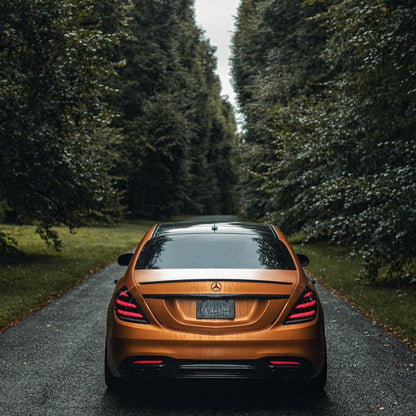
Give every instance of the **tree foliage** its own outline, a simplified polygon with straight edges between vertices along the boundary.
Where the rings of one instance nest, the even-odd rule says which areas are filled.
[[[59,248],[61,241],[52,226],[63,223],[73,229],[91,218],[117,218],[122,214],[120,202],[130,214],[155,218],[187,212],[210,212],[231,211],[234,203],[229,194],[235,180],[230,165],[235,126],[231,105],[220,96],[220,84],[215,72],[215,51],[195,25],[192,0],[5,0],[0,3],[0,220],[36,222],[41,238]],[[0,232],[0,252],[6,252],[12,241]]]
[[[109,126],[111,115],[107,113],[103,96],[108,87],[106,80],[116,65],[107,52],[119,44],[127,10],[126,1],[106,2],[114,17],[111,29],[105,23],[105,16],[101,15],[94,1],[72,0],[23,0],[18,2],[5,0],[0,5],[0,70],[1,78],[0,101],[0,195],[7,204],[7,217],[17,220],[35,221],[39,224],[38,232],[47,241],[52,241],[57,248],[60,243],[57,235],[51,228],[54,224],[61,223],[73,228],[85,217],[93,213],[100,215],[110,212],[117,208],[117,197],[107,173],[106,143],[97,143],[97,132]],[[103,146],[103,150],[97,155],[97,148]]]
[[[234,40],[234,68],[237,92],[247,121],[244,146],[255,150],[261,148],[258,164],[252,163],[251,175],[244,175],[248,190],[243,196],[249,208],[258,204],[249,197],[255,191],[264,201],[263,209],[251,211],[257,218],[264,217],[279,222],[288,233],[303,229],[309,238],[325,238],[343,244],[351,244],[364,260],[364,274],[371,279],[382,276],[388,279],[415,282],[415,238],[416,210],[413,202],[416,198],[415,146],[416,40],[416,5],[410,1],[368,1],[364,3],[357,0],[292,2],[263,0],[258,2],[243,0],[238,21],[239,25]],[[256,30],[248,31],[242,26],[243,8],[256,3],[257,17],[251,23],[274,35],[263,39],[256,49],[269,51],[264,62],[256,60],[256,68],[248,83],[241,80],[254,68],[250,60],[239,61],[251,46],[262,38],[251,39]],[[263,116],[263,125],[260,130],[253,120]],[[266,139],[262,144],[260,135]]]
[[[235,125],[232,109],[227,101],[221,98],[219,78],[214,74],[216,66],[215,51],[204,38],[202,33],[196,26],[193,13],[193,1],[187,0],[163,1],[136,0],[131,23],[132,39],[121,46],[121,53],[128,63],[120,70],[117,84],[120,94],[113,103],[120,116],[115,124],[122,128],[125,139],[120,147],[124,157],[124,176],[126,180],[126,204],[132,215],[148,217],[159,217],[175,215],[183,212],[194,213],[209,213],[233,210],[233,203],[229,196],[234,179],[229,167],[231,147],[234,139]]]

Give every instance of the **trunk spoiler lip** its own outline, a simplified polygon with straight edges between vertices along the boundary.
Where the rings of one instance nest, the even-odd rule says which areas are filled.
[[[143,298],[154,299],[212,299],[218,299],[222,300],[231,299],[264,299],[268,300],[285,299],[289,299],[291,295],[271,294],[231,294],[227,293],[221,294],[199,293],[192,293],[188,294],[143,294]]]
[[[295,286],[299,281],[299,272],[296,270],[278,270],[256,269],[217,269],[167,269],[137,270],[133,270],[133,278],[138,287],[148,285],[174,283],[188,283],[217,281],[226,282],[251,283],[280,285]]]
[[[236,282],[259,283],[263,283],[283,285],[293,285],[295,282],[281,281],[264,280],[246,279],[225,279],[221,277],[216,279],[210,278],[200,279],[202,278],[196,279],[188,279],[166,280],[161,280],[137,282],[139,286],[143,285],[162,284],[176,283],[195,282],[203,282],[215,280],[222,281]]]

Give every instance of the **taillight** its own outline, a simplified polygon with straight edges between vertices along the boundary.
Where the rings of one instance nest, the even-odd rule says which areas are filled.
[[[298,361],[294,361],[284,360],[277,361],[271,360],[270,363],[271,364],[275,366],[299,366],[302,364]]]
[[[308,322],[314,320],[317,314],[317,300],[316,296],[314,292],[308,288],[306,288],[292,309],[289,315],[284,324],[292,324]]]
[[[127,288],[123,288],[117,292],[115,300],[115,311],[118,318],[125,321],[137,323],[147,324],[149,323],[140,308],[135,299],[128,290]]]
[[[134,363],[132,364],[145,365],[154,365],[163,364],[163,360],[137,360],[132,362]]]

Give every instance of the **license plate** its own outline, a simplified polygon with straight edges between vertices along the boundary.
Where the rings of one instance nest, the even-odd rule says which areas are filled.
[[[197,319],[235,319],[235,299],[197,299]]]

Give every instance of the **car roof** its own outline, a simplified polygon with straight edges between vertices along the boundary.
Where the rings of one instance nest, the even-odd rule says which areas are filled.
[[[151,238],[177,235],[192,234],[242,234],[255,235],[262,237],[277,238],[277,235],[272,226],[268,224],[241,222],[174,222],[170,223],[158,224]]]

